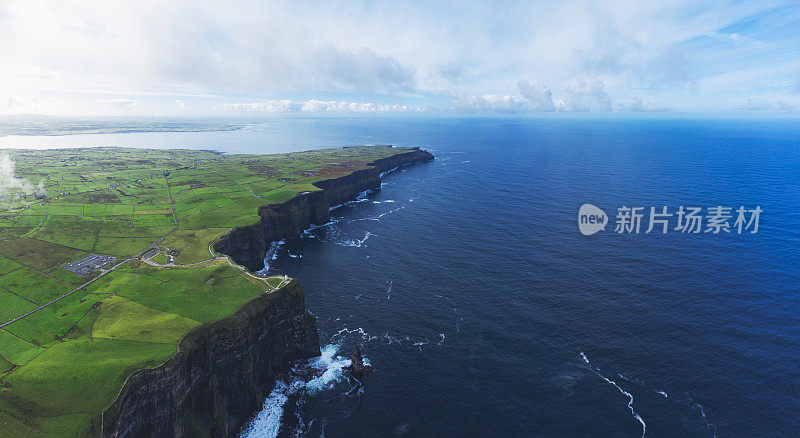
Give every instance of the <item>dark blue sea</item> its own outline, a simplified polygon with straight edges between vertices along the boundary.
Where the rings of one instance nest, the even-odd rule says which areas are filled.
[[[220,133],[241,142],[199,144],[193,136],[186,145],[240,152],[267,152],[372,143],[421,146],[437,156],[433,162],[406,167],[384,176],[382,188],[332,212],[333,222],[282,244],[270,269],[299,278],[305,291],[307,307],[317,318],[323,357],[296,365],[297,371],[314,370],[313,380],[292,373],[281,379],[246,436],[374,437],[378,436],[605,437],[800,437],[800,122],[789,120],[635,120],[488,118],[418,119],[366,119],[286,119],[250,126],[245,133]],[[650,206],[675,213],[680,206],[732,207],[731,233],[680,233],[673,216],[668,233],[646,232]],[[609,215],[606,230],[587,237],[578,230],[578,209],[588,202]],[[614,233],[614,219],[620,206],[645,206],[640,233]],[[349,380],[343,369],[354,344],[359,344],[375,371],[360,382]],[[758,233],[733,228],[738,207],[761,208]]]

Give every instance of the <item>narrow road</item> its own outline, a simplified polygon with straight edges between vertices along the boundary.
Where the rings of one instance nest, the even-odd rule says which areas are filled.
[[[250,188],[243,185],[237,181],[234,180],[229,177],[225,176],[225,178],[237,184],[243,188],[247,190],[256,198],[262,198],[261,196],[254,193]]]
[[[179,228],[179,224],[173,200],[171,193],[171,190],[168,179],[169,172],[164,174],[165,182],[167,186],[170,203],[172,208],[176,226],[176,229]]]

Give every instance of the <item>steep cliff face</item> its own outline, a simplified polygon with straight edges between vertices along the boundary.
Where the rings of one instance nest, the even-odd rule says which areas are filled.
[[[375,167],[381,172],[386,172],[395,168],[417,162],[423,162],[433,160],[434,156],[427,151],[422,150],[415,148],[417,150],[410,151],[405,153],[397,154],[393,156],[377,160],[369,164]]]
[[[208,435],[223,437],[235,436],[243,425],[261,406],[277,375],[286,371],[292,361],[320,355],[315,319],[305,311],[303,294],[298,282],[294,279],[290,284],[272,293],[255,298],[229,317],[197,328],[184,337],[175,356],[157,368],[137,371],[127,381],[115,402],[103,414],[101,436],[118,438],[140,436],[162,437]],[[352,200],[361,192],[379,187],[381,173],[404,165],[434,159],[430,152],[414,150],[371,162],[368,168],[340,177],[317,182],[318,191],[300,193],[285,202],[259,207],[259,223],[234,229],[215,243],[214,248],[252,271],[261,270],[268,243],[297,235],[311,226],[326,223],[330,218],[330,207]]]
[[[322,225],[330,220],[330,207],[352,200],[361,192],[380,187],[381,174],[398,167],[418,162],[428,161],[434,158],[429,152],[417,149],[407,152],[401,153],[369,163],[370,167],[341,177],[320,181],[314,184],[320,191],[299,193],[285,202],[262,206],[258,212],[260,219],[258,223],[245,227],[235,228],[214,245],[216,251],[228,255],[237,263],[246,267],[253,272],[264,268],[263,260],[269,243],[298,235],[304,230],[314,225]]]
[[[328,199],[323,191],[301,193],[284,202],[263,206],[258,209],[259,222],[245,227],[238,227],[232,230],[214,245],[215,250],[221,253],[229,255],[236,262],[254,272],[262,269],[264,265],[263,260],[268,242],[281,240],[286,237],[298,235],[313,224],[321,224],[327,222],[330,216]]]
[[[103,437],[126,437],[149,436],[159,437],[190,436],[207,433],[221,437],[235,436],[243,425],[260,407],[271,388],[277,375],[288,370],[290,362],[320,355],[315,319],[305,311],[303,293],[296,279],[279,290],[253,299],[228,318],[199,327],[185,336],[180,342],[178,354],[157,368],[138,371],[129,378],[117,399],[103,414]]]
[[[318,188],[322,189],[329,207],[342,204],[353,199],[361,192],[379,187],[381,182],[379,170],[374,167],[356,171],[346,176],[320,181],[314,184]]]

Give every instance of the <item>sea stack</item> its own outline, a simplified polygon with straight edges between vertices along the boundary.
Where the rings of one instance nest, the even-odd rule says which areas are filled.
[[[364,364],[360,351],[360,345],[356,343],[356,345],[351,356],[351,362],[350,369],[353,377],[357,379],[361,378],[363,376],[372,372],[373,368],[372,365]]]

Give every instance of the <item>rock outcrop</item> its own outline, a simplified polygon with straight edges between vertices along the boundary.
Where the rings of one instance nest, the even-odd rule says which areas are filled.
[[[243,425],[262,405],[278,374],[287,371],[291,362],[320,355],[315,319],[305,310],[303,293],[297,279],[273,293],[262,295],[250,301],[232,315],[219,321],[201,326],[187,334],[180,342],[177,354],[157,368],[138,371],[129,377],[116,400],[103,414],[102,437],[137,437],[142,436],[165,437],[207,435],[218,437],[236,436]]]
[[[360,350],[360,345],[357,343],[351,355],[351,365],[348,367],[352,375],[355,379],[359,379],[365,375],[370,373],[374,370],[372,366],[364,363]]]

